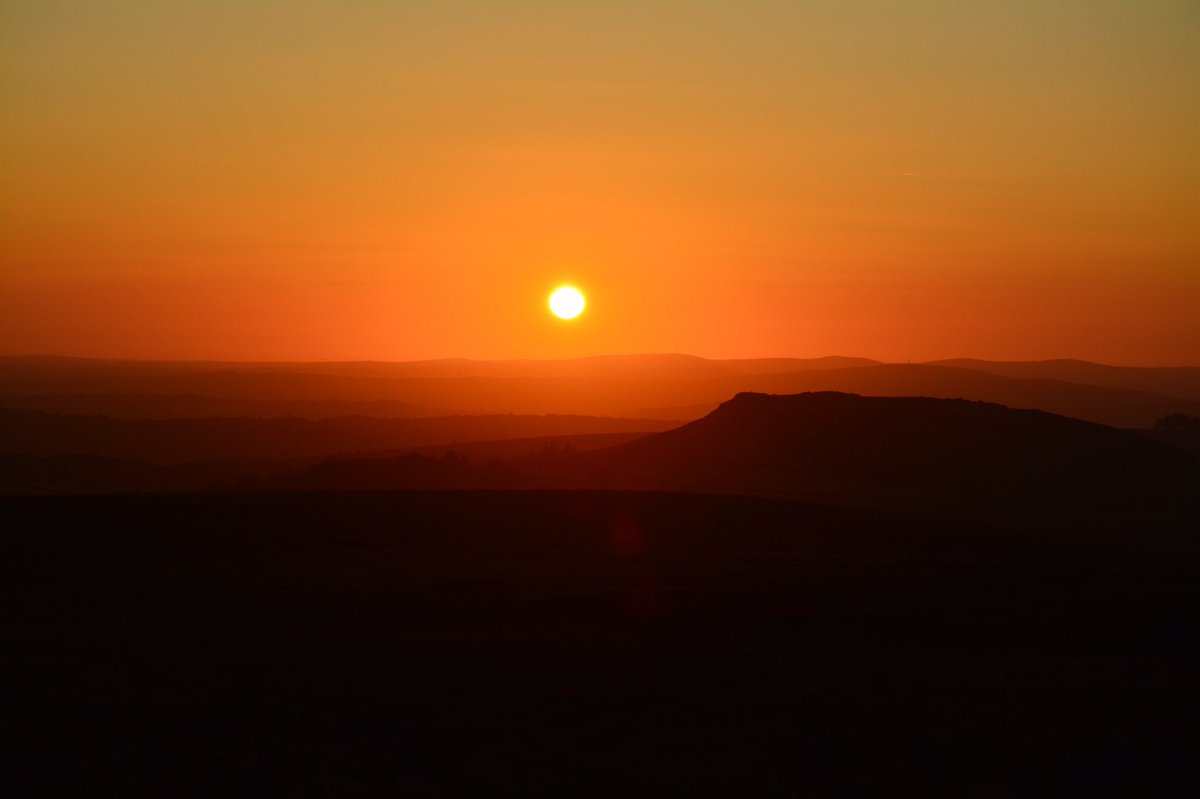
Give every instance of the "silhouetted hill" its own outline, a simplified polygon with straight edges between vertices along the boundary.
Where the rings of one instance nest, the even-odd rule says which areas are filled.
[[[3,412],[0,442],[0,491],[12,493],[202,490],[222,486],[253,490],[379,490],[444,488],[619,488],[759,494],[847,504],[878,504],[939,509],[1010,510],[1146,508],[1156,503],[1175,506],[1185,497],[1200,496],[1200,461],[1188,452],[1142,434],[1032,410],[1018,410],[984,402],[917,397],[870,397],[832,392],[793,395],[739,394],[703,419],[661,433],[620,429],[646,423],[573,417],[458,417],[417,420],[338,419],[314,421],[237,419],[134,421]]]
[[[732,491],[832,498],[920,499],[946,506],[999,505],[1051,506],[1087,503],[1140,505],[1200,488],[1200,462],[1186,453],[1129,432],[1034,410],[1017,410],[990,403],[917,397],[872,397],[826,392],[783,396],[741,393],[701,420],[621,446],[583,456],[596,478],[645,487]]]
[[[1076,511],[1167,509],[1169,515],[1200,495],[1200,462],[1189,453],[1138,434],[1033,410],[1016,410],[989,403],[928,398],[874,397],[827,392],[780,396],[742,393],[703,419],[666,432],[644,436],[626,444],[585,452],[550,447],[498,462],[474,463],[463,457],[429,457],[414,453],[393,459],[338,458],[285,477],[247,484],[246,488],[341,489],[470,488],[586,488],[674,490],[767,495],[846,504],[881,505],[943,511],[1036,512],[1060,508]]]

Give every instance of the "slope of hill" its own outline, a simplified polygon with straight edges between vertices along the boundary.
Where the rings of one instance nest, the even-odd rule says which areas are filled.
[[[595,477],[645,487],[743,491],[819,497],[925,498],[946,506],[986,504],[1053,505],[1150,503],[1163,496],[1175,496],[1200,487],[1200,463],[1188,453],[1133,433],[1034,410],[1016,410],[989,403],[921,397],[869,397],[831,392],[781,396],[741,393],[705,418],[679,428],[583,456]]]
[[[765,495],[841,504],[896,507],[937,511],[1036,513],[1060,510],[1091,513],[1162,512],[1169,526],[1200,497],[1200,461],[1188,452],[1140,434],[1032,410],[1016,410],[988,403],[917,397],[873,397],[826,392],[781,396],[741,393],[702,420],[616,446],[583,452],[546,449],[481,466],[461,457],[429,457],[414,453],[392,459],[341,458],[324,462],[285,477],[248,484],[247,488],[314,490],[442,488],[539,488],[668,490]]]
[[[7,493],[192,490],[236,484],[244,489],[583,488],[655,489],[769,495],[829,502],[951,509],[1143,508],[1200,494],[1200,460],[1182,449],[1141,434],[1033,410],[1019,410],[984,402],[923,397],[868,397],[831,391],[793,395],[739,394],[702,419],[671,430],[647,421],[577,417],[458,417],[410,420],[349,418],[313,421],[232,419],[137,421],[0,412],[1,490]]]

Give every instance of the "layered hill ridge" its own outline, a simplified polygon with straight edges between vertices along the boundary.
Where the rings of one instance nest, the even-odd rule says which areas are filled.
[[[1130,432],[1035,410],[1020,410],[984,402],[923,397],[871,397],[835,392],[772,395],[742,392],[701,420],[587,456],[593,471],[632,485],[821,497],[899,499],[923,497],[950,504],[1005,503],[1052,505],[1085,502],[1139,504],[1161,497],[1179,497],[1200,486],[1200,463],[1190,454]]]
[[[1034,410],[1019,410],[982,402],[921,397],[871,397],[835,392],[814,392],[795,395],[738,394],[704,418],[671,430],[647,435],[619,445],[582,452],[552,448],[503,461],[475,462],[468,456],[434,458],[412,453],[392,459],[345,458],[327,461],[295,475],[255,487],[294,489],[382,489],[445,488],[657,490],[759,495],[830,503],[930,510],[1040,511],[1044,510],[1099,511],[1192,507],[1200,493],[1200,461],[1188,452],[1135,433]]]
[[[160,458],[161,467],[69,455],[75,436],[69,426],[60,429],[61,447],[36,455],[12,456],[8,491],[20,491],[33,471],[42,490],[195,490],[236,486],[251,490],[385,490],[443,488],[542,489],[546,488],[663,490],[762,495],[825,502],[944,509],[1081,509],[1175,507],[1200,497],[1200,460],[1190,453],[1144,435],[1035,410],[1020,410],[985,402],[924,397],[873,397],[837,392],[814,392],[786,395],[741,392],[702,419],[662,432],[628,429],[629,420],[519,417],[500,419],[509,431],[506,442],[432,446],[438,433],[412,420],[397,420],[389,436],[413,438],[404,449],[342,455],[322,461],[234,462],[198,461],[189,465],[163,456],[162,447],[181,445],[170,437],[132,440]],[[280,420],[272,434],[289,439],[292,457],[304,456],[328,434],[345,443],[344,432],[323,423]],[[495,432],[495,419],[443,419],[442,440],[481,429]],[[373,420],[347,420],[352,432],[379,446],[385,442]],[[243,440],[239,457],[248,458],[275,447],[252,436]],[[185,428],[190,436],[210,436],[223,422],[212,420]],[[526,430],[560,436],[518,440]],[[577,446],[567,433],[594,435]],[[8,432],[18,438],[28,418]],[[156,433],[173,431],[174,422]]]
[[[1178,413],[1200,416],[1200,369],[1137,369],[1067,361],[1050,361],[1025,364],[975,361],[934,364],[885,364],[861,358],[711,360],[688,355],[654,354],[609,356],[550,361],[485,361],[449,360],[400,363],[163,363],[34,358],[0,358],[0,407],[86,416],[102,415],[126,419],[226,416],[329,418],[335,416],[427,417],[463,414],[563,414],[634,417],[682,421],[699,418],[742,390],[783,395],[811,391],[839,391],[878,396],[926,396],[972,399],[1043,410],[1119,427],[1150,428],[1158,418]]]
[[[963,358],[934,361],[931,365],[945,366],[968,369],[1019,379],[1045,379],[1123,389],[1153,392],[1169,396],[1200,400],[1200,367],[1136,367],[1101,364],[1075,359],[1055,359],[1036,361],[990,361],[978,359]]]
[[[831,391],[877,396],[929,397],[985,401],[1017,408],[1037,409],[1116,427],[1150,428],[1157,419],[1173,413],[1200,413],[1200,401],[1162,395],[1147,391],[1070,382],[1046,378],[1014,378],[973,369],[923,364],[881,364],[873,366],[767,375],[757,378],[748,390],[758,393],[779,394]]]

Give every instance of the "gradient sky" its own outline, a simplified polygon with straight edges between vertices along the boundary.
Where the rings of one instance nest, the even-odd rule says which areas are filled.
[[[1123,364],[1200,364],[1200,2],[1179,2],[605,2],[74,2],[0,0],[0,352],[144,358],[369,359],[556,357],[606,353],[678,351],[712,357],[861,355],[900,361],[962,356],[1008,359],[1077,357]],[[545,295],[564,281],[588,294],[589,311],[570,324],[549,316]]]

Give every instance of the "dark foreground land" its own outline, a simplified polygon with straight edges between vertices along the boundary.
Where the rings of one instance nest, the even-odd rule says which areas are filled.
[[[1098,796],[1188,795],[1200,779],[1200,663],[1197,562],[1187,546],[1158,550],[1152,537],[1107,539],[1095,547],[1079,519],[1025,531],[743,497],[621,492],[357,492],[344,493],[8,498],[0,502],[6,568],[5,657],[6,795],[496,795],[612,795],[616,794]]]

